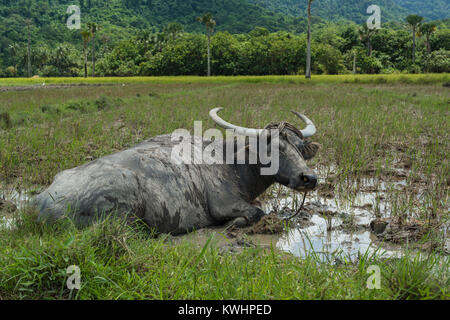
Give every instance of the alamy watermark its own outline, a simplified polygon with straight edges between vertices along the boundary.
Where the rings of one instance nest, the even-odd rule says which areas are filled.
[[[75,290],[73,289],[80,290],[81,288],[81,271],[79,267],[75,265],[74,265],[67,267],[66,274],[70,275],[66,282],[68,290]]]
[[[381,289],[381,271],[379,266],[375,265],[372,265],[368,267],[367,272],[370,276],[367,280],[367,288],[370,290],[378,289],[377,290]]]
[[[279,129],[264,130],[258,137],[254,136],[248,136],[236,135],[234,130],[226,130],[226,137],[223,144],[218,141],[223,141],[223,135],[221,131],[217,129],[210,129],[204,132],[202,139],[202,121],[194,121],[194,137],[192,137],[189,131],[185,129],[179,129],[173,132],[171,136],[171,141],[179,143],[172,148],[171,158],[171,162],[176,165],[187,164],[205,164],[209,165],[216,164],[261,164],[261,175],[274,175],[278,172],[279,166]],[[214,140],[214,142],[203,148],[203,144],[205,140]],[[248,143],[245,142],[248,137]]]
[[[367,14],[371,14],[371,15],[367,20],[367,26],[369,30],[380,29],[381,27],[381,10],[379,6],[375,5],[370,5],[367,9]]]
[[[75,5],[70,5],[67,9],[67,14],[71,14],[67,20],[67,28],[72,29],[70,30],[76,29],[78,29],[77,30],[81,28],[81,11],[79,6]]]

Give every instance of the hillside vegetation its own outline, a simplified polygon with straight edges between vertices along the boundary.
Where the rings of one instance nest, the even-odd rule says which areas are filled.
[[[432,20],[439,19],[447,19],[450,11],[450,2],[447,0],[429,0],[425,1],[421,0],[395,0],[397,3],[410,12],[414,12],[419,13],[425,17]]]
[[[81,0],[77,1],[59,0],[0,0],[0,76],[6,77],[27,76],[83,76],[85,69],[94,75],[94,60],[97,66],[95,75],[106,76],[205,75],[207,38],[204,25],[196,21],[197,17],[209,11],[216,22],[211,41],[212,75],[291,75],[304,73],[306,47],[304,1],[297,6],[294,0],[277,0],[270,2],[263,0],[191,1],[173,0],[169,1],[155,0]],[[359,21],[366,16],[364,1],[349,0],[341,1],[313,1],[313,36],[312,69],[315,74],[378,73],[407,72],[411,73],[430,72],[450,72],[450,33],[447,20],[435,21],[435,27],[429,35],[421,34],[417,41],[416,64],[411,63],[412,35],[402,15],[409,13],[390,0],[384,0],[379,3],[383,8],[383,19],[394,18],[395,22],[383,23],[383,29],[370,34],[355,23],[345,19]],[[82,30],[69,30],[65,24],[68,19],[67,6],[77,3],[81,9]],[[95,23],[95,33],[88,29],[89,23]],[[324,19],[341,20],[330,23]],[[88,36],[83,40],[82,31]]]
[[[426,1],[420,0],[377,0],[376,2],[365,0],[317,0],[312,3],[312,9],[315,15],[327,20],[333,20],[346,19],[354,22],[361,23],[367,19],[366,10],[370,5],[375,4],[381,7],[383,21],[395,21],[402,20],[409,14],[418,14],[430,20],[446,19],[450,10],[449,2],[445,0],[430,0]],[[306,16],[307,1],[289,0],[248,0],[251,2],[259,5],[272,11],[297,16]]]

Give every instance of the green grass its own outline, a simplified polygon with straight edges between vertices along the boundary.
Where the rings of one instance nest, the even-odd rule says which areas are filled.
[[[33,212],[28,212],[16,217],[17,230],[0,232],[0,299],[223,299],[449,299],[448,261],[442,264],[442,257],[432,254],[425,259],[408,255],[398,260],[381,260],[376,256],[364,255],[355,263],[342,263],[335,265],[322,262],[313,255],[300,259],[277,251],[258,248],[247,249],[237,254],[221,253],[210,239],[202,249],[189,242],[175,244],[170,237],[152,238],[151,233],[142,226],[129,227],[117,220],[105,221],[83,230],[78,230],[67,220],[51,226],[35,224]],[[81,271],[81,290],[69,291],[66,286],[67,279],[66,268],[71,265],[78,265]],[[367,288],[367,268],[375,264],[381,268],[381,290],[371,290]]]
[[[225,76],[203,77],[194,76],[160,77],[124,77],[80,78],[65,78],[61,77],[55,78],[39,78],[35,79],[27,78],[0,78],[0,86],[32,85],[51,84],[118,84],[134,84],[138,83],[159,84],[168,84],[179,83],[183,84],[190,83],[202,83],[206,84],[215,83],[295,83],[300,84],[337,83],[371,83],[375,84],[384,83],[409,83],[424,84],[439,83],[446,82],[450,80],[449,74],[444,73],[442,74],[392,74],[370,75],[314,75],[309,81],[303,76],[237,76],[229,77]]]
[[[313,139],[322,145],[317,157],[309,165],[319,167],[335,166],[337,180],[336,197],[352,198],[360,179],[367,176],[389,180],[392,173],[388,170],[407,160],[412,163],[407,175],[407,186],[402,192],[388,191],[387,196],[391,215],[441,224],[448,221],[449,145],[449,90],[441,86],[449,75],[384,75],[380,76],[316,76],[311,83],[305,84],[303,77],[267,77],[199,78],[193,77],[155,78],[46,79],[46,83],[112,83],[108,86],[75,87],[56,89],[0,92],[0,149],[0,188],[33,189],[48,186],[58,172],[134,145],[152,136],[169,133],[179,128],[192,129],[195,120],[204,120],[203,130],[214,127],[207,114],[212,107],[225,107],[220,116],[241,126],[262,127],[270,122],[285,120],[298,123],[289,111],[296,110],[304,113],[316,123],[319,132]],[[364,299],[448,298],[448,257],[434,253],[425,261],[408,257],[387,263],[375,257],[364,257],[356,264],[330,265],[321,262],[313,256],[303,260],[279,252],[251,248],[237,255],[223,254],[211,243],[203,250],[188,243],[176,244],[165,238],[153,239],[147,230],[131,231],[117,224],[100,224],[84,230],[77,230],[67,222],[56,226],[42,226],[35,223],[28,211],[18,213],[18,228],[0,232],[0,298],[189,298],[226,298],[297,299],[305,298]],[[77,264],[82,269],[83,289],[72,293],[65,289],[66,267]],[[379,264],[383,275],[381,290],[366,290],[367,266],[371,264]],[[42,79],[0,79],[1,85],[25,85],[42,83]],[[418,202],[414,196],[422,193],[422,200]]]

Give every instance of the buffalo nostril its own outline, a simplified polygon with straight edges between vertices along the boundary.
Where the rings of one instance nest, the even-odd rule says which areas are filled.
[[[304,181],[305,186],[312,189],[316,187],[317,181],[317,177],[314,175],[303,175],[302,177],[303,183]]]

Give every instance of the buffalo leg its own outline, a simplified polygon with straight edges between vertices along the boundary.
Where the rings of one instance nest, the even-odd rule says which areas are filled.
[[[244,227],[257,222],[264,216],[264,211],[259,208],[255,207],[248,203],[240,199],[239,200],[230,202],[221,206],[217,206],[212,209],[212,215],[214,219],[223,222],[230,221],[238,227]]]

